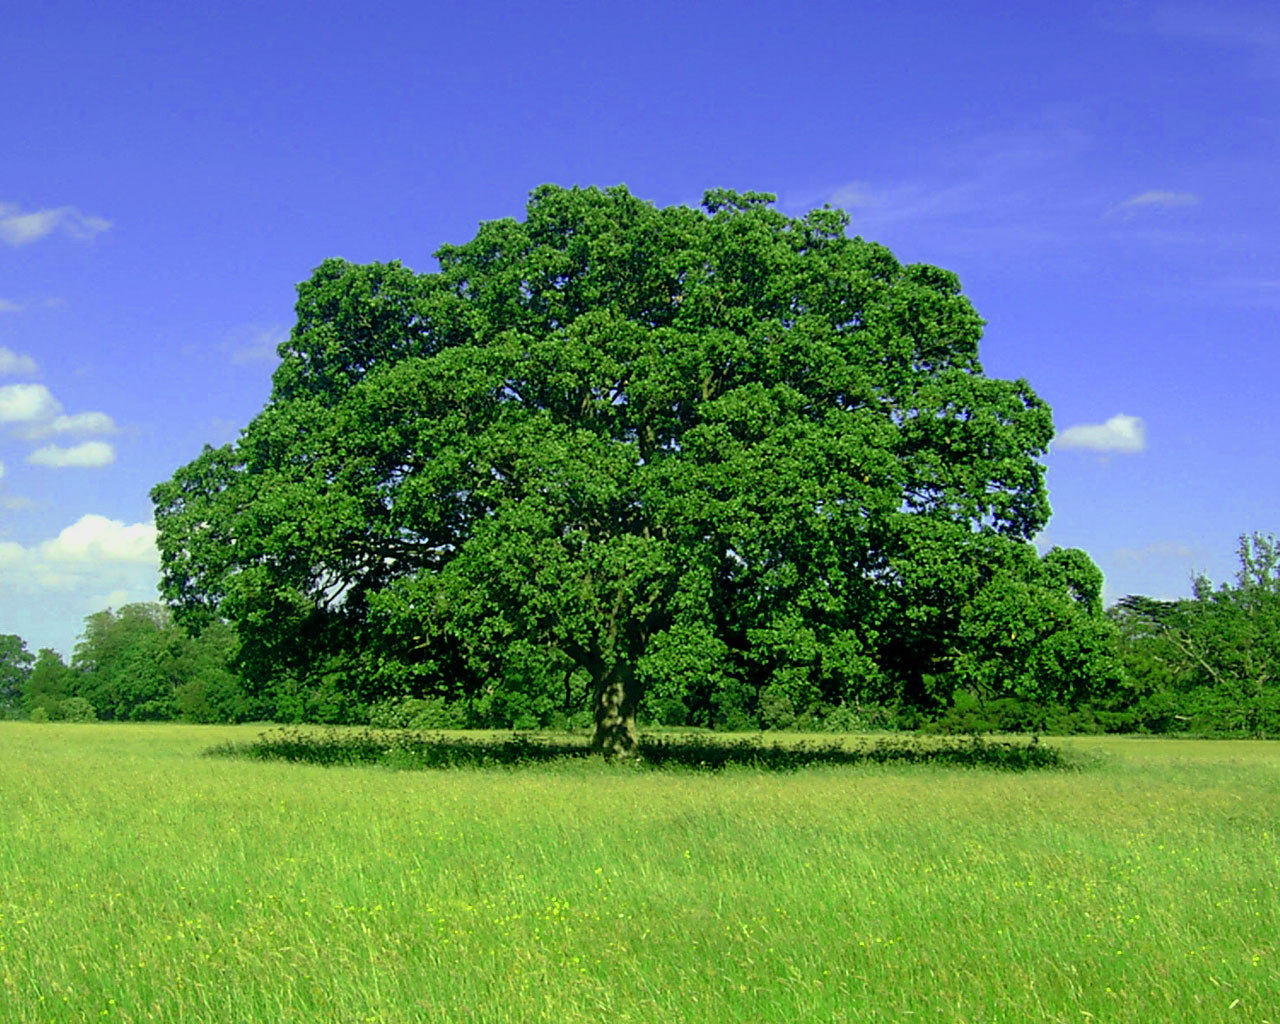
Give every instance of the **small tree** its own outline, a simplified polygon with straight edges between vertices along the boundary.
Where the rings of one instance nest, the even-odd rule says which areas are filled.
[[[186,636],[173,623],[168,609],[158,603],[137,603],[123,606],[117,611],[107,609],[86,617],[84,631],[74,649],[71,666],[75,672],[75,696],[84,698],[93,706],[97,717],[109,720],[155,720],[173,717],[172,699],[174,690],[184,682],[182,655]]]
[[[1102,574],[1083,551],[1055,548],[1039,559],[1025,549],[1014,563],[1003,568],[975,592],[962,617],[957,633],[958,649],[955,665],[958,681],[980,697],[1013,696],[1040,706],[1054,701],[1075,705],[1098,695],[1115,691],[1124,681],[1124,669],[1116,654],[1117,628],[1102,612]]]
[[[48,718],[58,718],[55,709],[75,691],[75,673],[66,666],[58,652],[48,648],[41,648],[27,683],[24,701],[25,708],[28,714],[34,717],[39,709]]]

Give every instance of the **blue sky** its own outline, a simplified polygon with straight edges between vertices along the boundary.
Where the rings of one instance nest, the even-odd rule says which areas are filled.
[[[149,490],[202,448],[233,439],[266,400],[275,347],[292,324],[293,286],[326,257],[400,261],[426,272],[439,245],[471,239],[480,221],[519,214],[536,184],[621,184],[658,205],[695,204],[711,186],[774,192],[790,215],[829,201],[850,211],[853,232],[889,245],[901,259],[954,269],[988,326],[982,354],[989,375],[1027,378],[1053,408],[1060,438],[1046,460],[1054,517],[1040,542],[1086,548],[1107,573],[1107,595],[1185,596],[1193,569],[1228,579],[1239,533],[1280,529],[1277,386],[1280,291],[1280,6],[1265,3],[1091,2],[1021,5],[993,2],[642,3],[294,4],[50,3],[8,5],[0,20],[0,631],[69,654],[87,613],[156,595]]]

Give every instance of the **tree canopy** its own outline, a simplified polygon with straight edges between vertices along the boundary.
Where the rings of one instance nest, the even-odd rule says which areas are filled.
[[[552,677],[583,688],[595,714],[597,746],[611,753],[631,750],[640,700],[712,707],[725,695],[748,691],[774,709],[886,699],[927,706],[961,683],[996,692],[1072,694],[1105,684],[1115,670],[1097,646],[1111,627],[1100,615],[1101,575],[1080,551],[1038,556],[1029,542],[1050,516],[1040,458],[1053,435],[1050,410],[1026,382],[985,377],[977,354],[983,323],[947,270],[899,263],[884,246],[846,236],[847,215],[829,207],[790,219],[760,193],[708,192],[700,209],[656,206],[616,189],[541,187],[531,194],[525,219],[484,222],[472,241],[438,250],[439,272],[417,274],[397,263],[358,265],[327,259],[298,290],[297,323],[282,346],[269,401],[233,444],[207,449],[154,491],[165,597],[183,624],[233,623],[249,679],[364,700],[381,693],[507,692]]]

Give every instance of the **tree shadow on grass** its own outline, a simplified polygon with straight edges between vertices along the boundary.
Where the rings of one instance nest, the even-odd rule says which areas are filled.
[[[806,767],[878,764],[982,768],[1009,771],[1075,768],[1079,765],[1057,747],[1030,741],[992,740],[976,737],[890,737],[852,744],[824,742],[767,743],[759,737],[719,738],[700,735],[650,736],[642,738],[640,756],[625,763],[640,769],[715,771],[736,767],[773,771],[791,771]],[[375,765],[399,769],[433,769],[471,767],[516,767],[552,762],[580,761],[592,755],[584,740],[539,734],[481,737],[392,730],[363,730],[284,727],[267,731],[251,742],[221,744],[205,751],[206,755],[327,765]]]

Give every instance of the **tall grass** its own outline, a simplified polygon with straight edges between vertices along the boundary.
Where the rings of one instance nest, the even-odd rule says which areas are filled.
[[[773,773],[743,767],[712,773],[620,771],[596,761],[561,760],[519,769],[415,772],[199,757],[214,742],[250,743],[259,730],[236,727],[0,725],[0,1021],[590,1022],[909,1021],[1280,1021],[1280,744],[1071,740],[1073,750],[1105,752],[1106,763],[1084,772],[1014,774],[932,766],[868,764]]]

